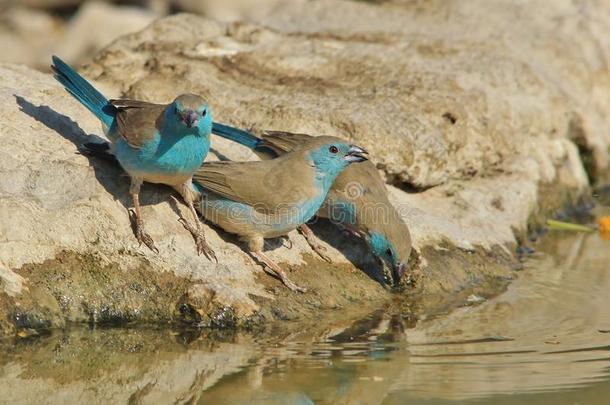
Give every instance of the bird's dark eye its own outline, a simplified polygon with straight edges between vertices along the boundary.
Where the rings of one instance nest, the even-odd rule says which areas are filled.
[[[174,111],[175,115],[179,115],[179,111],[177,106],[174,105]]]
[[[338,149],[337,147],[333,145],[334,146],[330,146],[329,151],[334,154],[338,153]]]
[[[390,257],[394,256],[393,255],[393,252],[392,251],[389,247],[387,250],[386,248],[386,254]]]
[[[201,116],[204,117],[206,116],[207,112],[207,110],[205,109],[201,112]]]

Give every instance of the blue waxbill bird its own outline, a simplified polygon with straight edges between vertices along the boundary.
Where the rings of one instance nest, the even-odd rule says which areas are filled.
[[[364,239],[374,255],[390,266],[395,282],[399,282],[402,277],[412,249],[412,244],[409,230],[401,216],[389,201],[386,187],[373,162],[367,161],[347,168],[337,177],[328,194],[326,201],[317,214],[343,226]],[[315,137],[308,135],[274,131],[267,131],[258,137],[249,132],[215,122],[212,129],[213,133],[241,144],[251,149],[263,159],[271,159],[289,152],[327,142],[328,137]],[[299,228],[313,250],[330,262],[324,250],[308,227],[304,225]],[[338,138],[331,138],[336,142],[346,142]]]
[[[201,193],[201,212],[207,220],[219,226],[228,232],[239,235],[246,243],[250,254],[265,266],[267,271],[281,279],[287,287],[295,291],[306,291],[290,280],[279,266],[263,252],[264,239],[282,236],[302,225],[314,216],[323,203],[330,188],[338,175],[351,163],[364,161],[366,152],[361,148],[330,137],[320,137],[317,144],[288,153],[274,159],[249,162],[207,162],[194,175],[195,185]]]
[[[193,205],[196,194],[193,190],[192,181],[193,174],[202,164],[209,150],[212,121],[211,111],[203,98],[193,94],[182,94],[169,104],[155,104],[142,101],[128,100],[108,100],[72,68],[54,55],[52,68],[56,78],[65,88],[72,95],[101,121],[103,129],[111,143],[109,152],[114,155],[131,179],[130,193],[132,197],[135,210],[129,210],[129,215],[138,241],[154,251],[158,251],[151,237],[145,232],[140,208],[139,197],[140,188],[143,182],[167,184],[177,190],[182,196],[196,221],[196,227],[190,226],[186,220],[180,218],[181,223],[192,233],[195,239],[198,253],[204,253],[207,257],[216,259],[215,254],[206,242],[203,228]]]

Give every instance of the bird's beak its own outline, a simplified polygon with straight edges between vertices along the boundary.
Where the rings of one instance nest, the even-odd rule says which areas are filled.
[[[368,154],[368,152],[362,148],[354,145],[351,145],[344,159],[350,163],[356,162],[360,162],[364,161],[368,159],[368,158],[363,155]]]
[[[197,125],[199,117],[198,113],[192,110],[188,110],[184,116],[184,121],[185,125],[189,128],[191,128]]]
[[[394,267],[394,272],[395,282],[396,286],[399,283],[403,276],[405,271],[405,264],[401,262],[398,262]]]

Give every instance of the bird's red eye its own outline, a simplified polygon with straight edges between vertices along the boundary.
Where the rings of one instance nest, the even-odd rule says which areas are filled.
[[[338,149],[337,147],[333,145],[334,146],[330,146],[329,151],[334,154],[338,153]]]

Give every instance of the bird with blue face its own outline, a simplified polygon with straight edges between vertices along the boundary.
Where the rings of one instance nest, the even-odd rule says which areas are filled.
[[[169,104],[155,104],[142,101],[128,100],[108,100],[72,68],[54,55],[52,68],[56,78],[65,88],[72,95],[101,121],[103,129],[110,141],[110,151],[131,178],[130,192],[135,210],[129,210],[129,215],[135,235],[140,244],[144,243],[150,249],[158,252],[153,240],[145,231],[140,208],[139,193],[143,182],[157,183],[169,185],[179,192],[188,206],[196,222],[196,226],[191,226],[184,218],[180,218],[181,223],[190,231],[195,239],[198,253],[204,253],[207,257],[216,259],[214,252],[207,244],[201,223],[194,207],[196,193],[192,184],[193,173],[201,166],[209,150],[212,121],[211,111],[205,101],[199,96],[192,94],[182,94]]]
[[[237,234],[246,242],[249,254],[263,264],[267,272],[281,279],[286,286],[295,291],[306,291],[290,280],[280,266],[263,252],[264,239],[280,237],[302,225],[315,215],[324,202],[330,188],[338,175],[351,163],[364,161],[366,152],[361,148],[330,137],[319,137],[317,143],[269,160],[245,162],[207,162],[194,175],[195,185],[201,194],[201,204],[200,209],[205,218],[230,233]]]
[[[368,161],[347,168],[338,176],[331,187],[324,203],[317,213],[318,216],[327,218],[347,229],[365,240],[372,253],[390,267],[395,283],[399,282],[402,277],[411,252],[412,244],[409,229],[399,213],[390,202],[385,184],[374,164]],[[271,159],[289,152],[313,147],[327,141],[328,137],[316,137],[308,135],[274,131],[267,131],[258,137],[249,132],[214,122],[212,132],[217,135],[234,141],[251,149],[263,159]],[[299,228],[314,251],[330,262],[330,260],[308,226],[304,225]],[[336,142],[346,142],[338,138],[329,138]]]

